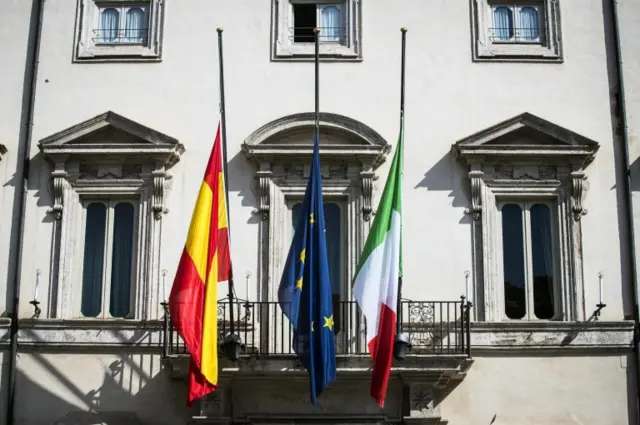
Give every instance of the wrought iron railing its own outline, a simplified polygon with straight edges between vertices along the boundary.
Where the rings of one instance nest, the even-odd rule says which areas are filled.
[[[425,301],[401,300],[399,316],[399,331],[407,335],[411,354],[470,355],[470,313],[471,303],[462,301]],[[220,345],[219,354],[224,355],[222,347],[223,340],[231,331],[230,310],[233,306],[234,331],[242,340],[242,356],[263,356],[295,354],[292,348],[293,330],[276,301],[250,302],[238,300],[230,304],[227,299],[218,301],[218,340]],[[337,354],[348,355],[368,354],[368,349],[366,342],[366,326],[359,309],[354,301],[341,301],[334,304],[334,327]],[[163,353],[164,357],[187,355],[188,351],[184,343],[174,328],[165,305],[163,344]]]

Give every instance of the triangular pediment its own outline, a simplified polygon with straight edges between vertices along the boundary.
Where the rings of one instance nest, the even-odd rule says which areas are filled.
[[[45,156],[51,158],[55,157],[92,156],[116,155],[124,157],[131,156],[155,158],[165,161],[170,164],[175,163],[185,148],[176,139],[110,111],[102,114],[63,130],[41,140],[38,145]]]
[[[575,145],[598,146],[598,143],[565,128],[528,113],[524,113],[499,123],[456,142],[456,146],[505,145],[577,146]]]
[[[587,163],[592,160],[599,147],[597,142],[558,125],[528,113],[524,113],[473,134],[455,143],[452,148],[455,154],[469,160],[474,158],[484,161],[500,157],[508,157],[514,160],[527,158],[531,159],[554,158],[561,161],[571,162],[580,161]]]
[[[171,137],[110,111],[102,114],[63,130],[41,140],[40,145],[44,147],[67,145],[96,144],[147,144],[161,146],[170,146],[180,144],[177,140]]]

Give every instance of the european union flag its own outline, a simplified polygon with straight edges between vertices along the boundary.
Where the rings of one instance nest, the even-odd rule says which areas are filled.
[[[336,363],[333,312],[323,206],[318,139],[317,134],[314,143],[312,167],[302,206],[298,218],[292,243],[284,269],[278,293],[280,307],[294,328],[293,348],[309,373],[311,401],[315,407],[317,397],[328,385],[336,379]]]

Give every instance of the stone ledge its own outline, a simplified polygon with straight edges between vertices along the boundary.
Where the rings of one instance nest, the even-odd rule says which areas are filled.
[[[498,352],[520,354],[546,352],[570,355],[580,353],[589,354],[623,352],[630,352],[632,348],[634,327],[634,321],[622,321],[618,322],[476,322],[471,324],[471,351],[473,356]]]
[[[21,320],[18,335],[18,341],[21,351],[39,350],[43,349],[55,351],[116,351],[120,350],[154,352],[160,354],[162,350],[163,323],[159,321],[96,320]]]

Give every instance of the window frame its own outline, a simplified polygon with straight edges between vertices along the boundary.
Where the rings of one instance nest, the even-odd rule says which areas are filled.
[[[360,0],[272,0],[272,36],[271,61],[314,61],[315,47],[313,42],[293,42],[294,12],[294,4],[316,4],[316,25],[318,22],[321,8],[330,5],[339,5],[341,10],[341,18],[345,26],[344,41],[321,41],[319,48],[320,59],[324,61],[362,61],[361,34],[362,30]]]
[[[523,322],[540,321],[557,321],[563,316],[559,306],[562,295],[559,284],[561,276],[560,270],[558,237],[560,230],[558,224],[558,209],[557,204],[553,199],[545,197],[526,197],[520,196],[518,197],[496,197],[497,221],[496,230],[501,234],[496,239],[498,251],[502,267],[499,268],[498,281],[503,283],[501,288],[502,316],[501,321]],[[504,253],[501,209],[508,204],[519,205],[522,209],[523,217],[523,231],[524,235],[523,246],[525,271],[526,305],[525,317],[518,319],[509,318],[506,313],[504,280]],[[541,319],[536,317],[534,311],[533,284],[533,260],[531,254],[531,227],[530,210],[532,206],[538,204],[548,206],[550,210],[551,232],[551,242],[553,269],[553,286],[554,314],[550,319]]]
[[[164,4],[166,0],[78,0],[78,10],[76,24],[74,46],[74,62],[103,62],[107,61],[128,62],[157,62],[162,60],[162,44],[164,21]],[[146,7],[146,15],[148,24],[146,44],[128,42],[108,43],[96,42],[95,30],[100,26],[101,8],[112,7],[121,10],[135,6]],[[120,12],[119,22],[123,22],[125,18]]]
[[[95,46],[113,46],[134,45],[147,47],[149,42],[150,22],[150,7],[149,2],[141,2],[140,4],[130,3],[123,4],[106,2],[104,3],[100,2],[96,4],[98,17],[97,15],[94,31],[102,31],[101,24],[102,10],[113,9],[118,12],[118,32],[126,32],[126,15],[131,9],[138,8],[143,10],[145,21],[146,19],[146,32],[143,38],[147,41],[145,42],[117,41],[113,42],[101,41],[95,41]],[[100,40],[99,35],[94,35],[95,40]]]
[[[76,318],[101,319],[132,319],[135,315],[137,279],[136,272],[139,261],[138,241],[139,237],[139,199],[128,197],[82,197],[80,201],[82,205],[82,232],[78,237],[81,246],[80,250],[84,251],[86,238],[87,208],[90,204],[99,203],[106,206],[105,239],[105,248],[103,256],[102,297],[100,314],[96,316],[85,316],[82,312],[82,291],[84,287],[83,277],[84,269],[84,258],[82,258],[79,272],[80,280],[79,303],[73,303],[79,307]],[[129,303],[129,313],[123,317],[112,316],[109,311],[111,288],[113,240],[115,228],[115,205],[126,202],[134,207],[134,216],[132,240],[132,253],[130,294]]]
[[[544,38],[546,18],[544,12],[540,4],[530,3],[532,4],[506,4],[494,3],[490,3],[492,15],[492,25],[491,30],[496,30],[495,13],[498,8],[504,7],[510,9],[513,15],[513,28],[514,35],[510,39],[504,40],[496,40],[492,33],[495,31],[491,31],[491,40],[493,44],[530,44],[534,45],[538,44],[542,45],[546,42]],[[522,9],[527,7],[531,7],[535,9],[538,15],[538,27],[539,33],[537,39],[533,40],[519,40],[515,32],[522,27],[520,27],[520,13]]]
[[[535,62],[558,63],[563,62],[560,10],[560,0],[528,0],[524,1],[508,0],[470,0],[470,6],[472,10],[472,22],[473,60],[478,62],[487,61],[512,62]],[[492,29],[494,24],[494,9],[501,6],[514,7],[520,8],[530,6],[538,7],[540,23],[540,42],[518,41],[493,41]],[[514,31],[516,18],[514,15]]]
[[[84,254],[84,236],[83,199],[135,199],[139,205],[135,212],[136,241],[134,250],[138,259],[132,266],[135,273],[135,303],[128,320],[160,320],[164,313],[160,304],[164,293],[161,286],[161,274],[162,218],[168,211],[164,205],[172,187],[172,178],[168,170],[178,162],[185,148],[178,140],[109,111],[44,138],[39,143],[39,147],[51,168],[51,206],[47,211],[51,216],[53,227],[53,243],[48,296],[42,308],[47,318],[72,319],[87,321],[104,319],[81,318],[81,310],[82,266]]]

